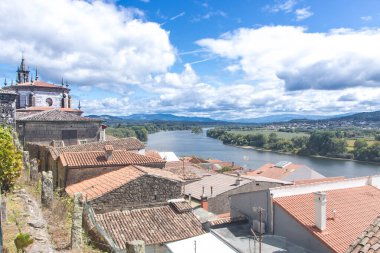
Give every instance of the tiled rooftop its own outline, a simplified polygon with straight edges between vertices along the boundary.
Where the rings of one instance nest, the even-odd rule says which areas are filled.
[[[184,180],[196,180],[201,178],[206,175],[215,174],[215,172],[211,171],[207,171],[207,170],[197,166],[197,165],[190,162],[185,161],[184,164],[181,160],[176,162],[166,162],[165,167],[164,169],[173,173],[179,176]]]
[[[373,221],[380,214],[380,190],[372,186],[367,185],[356,187],[326,191],[327,197],[327,217],[326,228],[322,233],[315,225],[315,219],[314,194],[312,193],[275,198],[274,203],[282,208],[292,216],[310,232],[314,236],[326,244],[329,248],[335,252],[345,252],[350,245]],[[336,210],[335,219],[333,217],[333,210]]]
[[[185,194],[187,195],[191,194],[193,198],[200,200],[199,199],[201,198],[203,187],[205,192],[206,196],[210,198],[218,195],[222,193],[236,188],[249,183],[252,182],[251,180],[240,178],[240,182],[238,186],[236,183],[237,177],[218,173],[213,175],[203,177],[201,180],[190,183],[186,185],[185,190]],[[211,186],[212,188],[212,195],[211,192]]]
[[[252,176],[256,175],[271,178],[288,181],[291,181],[299,179],[306,179],[325,178],[323,176],[304,165],[298,164],[288,163],[283,167],[279,167],[275,165],[277,164],[268,163],[257,169],[252,171],[247,172],[246,175]],[[300,170],[303,173],[299,173]],[[298,173],[301,175],[296,175]]]
[[[179,240],[203,234],[205,233],[200,222],[192,212],[177,212],[174,206],[169,204],[162,206],[149,208],[145,208],[125,211],[118,211],[101,214],[96,214],[95,219],[100,225],[113,239],[120,249],[125,249],[125,243],[128,241],[139,240],[143,240],[146,245],[151,245],[165,243]]]
[[[81,122],[85,121],[92,122],[102,122],[103,120],[84,117],[79,116],[75,114],[63,111],[58,108],[59,109],[55,109],[43,111],[25,116],[17,118],[17,121],[23,121],[21,122],[28,121],[43,121],[62,122]]]
[[[309,184],[315,183],[328,182],[339,181],[345,179],[345,177],[344,176],[340,176],[338,177],[330,177],[315,179],[310,179],[298,180],[294,180],[294,184],[296,185]]]
[[[355,240],[345,252],[346,253],[376,253],[380,252],[380,216],[378,216],[370,226]]]
[[[65,188],[65,190],[70,196],[74,196],[75,193],[80,192],[84,193],[89,201],[99,197],[120,187],[142,176],[147,175],[151,175],[157,177],[166,178],[172,180],[181,181],[179,178],[172,174],[161,170],[162,169],[147,168],[140,166],[128,166],[118,170],[109,172],[105,174],[73,184]]]
[[[112,159],[108,160],[106,159],[104,151],[87,151],[77,152],[65,152],[60,155],[61,160],[63,165],[73,168],[85,168],[101,166],[106,166],[141,165],[150,165],[152,164],[163,165],[166,163],[161,159],[159,159],[124,150],[116,150],[112,152]]]
[[[22,83],[17,83],[17,85],[9,86],[5,87],[8,89],[16,89],[18,87],[26,87],[24,86],[32,87],[34,86],[37,87],[56,88],[63,89],[67,89],[67,88],[63,86],[57,85],[54,84],[41,81],[37,80],[39,81],[28,82]]]
[[[69,112],[81,112],[80,110],[72,108],[62,108],[48,107],[44,107],[32,106],[34,107],[21,108],[17,109],[17,112],[33,112],[44,111],[49,110],[58,109],[62,111]]]
[[[59,155],[65,152],[71,152],[94,151],[103,151],[105,145],[112,145],[115,151],[116,150],[139,150],[144,149],[144,143],[143,143],[136,138],[134,137],[128,137],[130,138],[126,138],[109,140],[102,142],[94,142],[78,145],[69,146],[65,147],[58,148],[50,147],[50,151],[52,156],[54,160],[58,158]]]

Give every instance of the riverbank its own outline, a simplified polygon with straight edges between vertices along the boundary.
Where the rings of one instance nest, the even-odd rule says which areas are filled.
[[[274,150],[259,148],[258,148],[251,146],[238,146],[230,144],[225,144],[223,145],[228,145],[233,147],[240,148],[247,150],[252,150],[264,152],[271,152],[279,154],[290,155],[295,156],[308,157],[319,158],[332,160],[345,161],[349,161],[356,162],[364,164],[380,165],[380,163],[367,161],[362,161],[353,159],[341,158],[331,157],[316,155],[305,156],[296,154],[289,152],[285,152]]]

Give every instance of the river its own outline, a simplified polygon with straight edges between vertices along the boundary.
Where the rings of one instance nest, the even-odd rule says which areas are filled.
[[[233,162],[249,169],[255,169],[266,163],[276,163],[280,161],[288,161],[299,164],[303,164],[317,171],[323,175],[329,177],[339,176],[352,177],[367,176],[369,175],[380,174],[380,165],[351,161],[320,158],[281,154],[273,152],[261,151],[246,149],[225,145],[221,141],[207,137],[205,131],[201,134],[193,134],[189,131],[169,131],[156,133],[148,135],[147,149],[152,149],[160,151],[172,151],[179,156],[190,156],[194,155],[205,159],[212,158]]]

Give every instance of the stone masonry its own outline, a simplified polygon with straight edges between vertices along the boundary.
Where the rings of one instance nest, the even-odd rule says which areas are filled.
[[[83,208],[81,200],[82,198],[82,193],[76,193],[74,196],[74,208],[72,218],[71,242],[71,248],[74,250],[81,250],[83,246],[82,231],[82,226]]]
[[[35,182],[39,180],[38,167],[38,163],[36,158],[33,158],[30,163],[30,177],[31,181]]]
[[[42,172],[42,182],[41,201],[42,205],[46,207],[51,209],[53,206],[53,185],[52,172],[50,171],[48,172]]]
[[[127,242],[126,245],[127,253],[145,253],[145,245],[144,241],[140,240],[134,240],[136,241]]]
[[[15,125],[15,113],[16,107],[15,103],[17,95],[18,94],[9,91],[5,91],[1,89],[0,90],[0,124],[5,124],[10,125],[14,127]]]
[[[128,209],[141,206],[147,204],[161,203],[171,199],[179,198],[181,196],[182,182],[170,180],[149,175],[145,175],[121,187],[89,202],[96,213],[108,212],[113,210]]]

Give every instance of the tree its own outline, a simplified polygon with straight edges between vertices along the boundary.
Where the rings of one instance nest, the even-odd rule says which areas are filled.
[[[22,167],[23,167],[22,153],[16,149],[13,139],[11,131],[9,128],[0,127],[0,185],[2,191],[8,191],[12,189],[18,177],[20,176]]]
[[[355,141],[354,145],[354,149],[357,149],[366,148],[368,145],[367,141],[363,139],[359,139]]]

